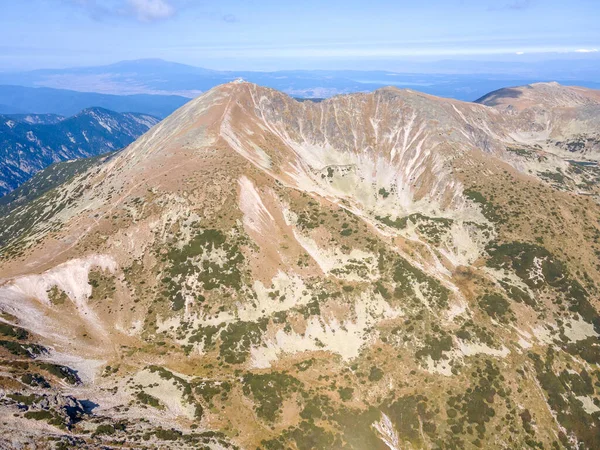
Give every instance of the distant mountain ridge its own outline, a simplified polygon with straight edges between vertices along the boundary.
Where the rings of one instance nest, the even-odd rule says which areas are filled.
[[[29,179],[35,173],[53,163],[72,159],[89,157],[120,149],[126,146],[160,121],[157,117],[135,113],[120,113],[97,107],[86,109],[69,118],[61,118],[55,115],[0,115],[0,196],[8,193]]]
[[[187,102],[189,98],[173,95],[115,95],[90,92],[80,92],[71,90],[40,87],[29,87],[13,85],[0,85],[0,114],[56,114],[66,116],[71,116],[84,109],[96,106],[120,113],[133,112],[155,116],[161,118],[165,117]]]
[[[431,64],[412,65],[401,72],[381,70],[282,70],[276,71],[214,70],[157,59],[123,61],[103,66],[40,70],[16,73],[0,73],[0,85],[5,84],[66,89],[82,92],[98,92],[123,95],[135,94],[178,95],[194,97],[220,84],[232,81],[239,77],[254,83],[279,90],[293,97],[323,98],[353,92],[369,92],[388,85],[414,89],[434,95],[472,101],[494,90],[511,85],[524,85],[547,79],[555,79],[564,84],[600,88],[596,75],[600,69],[600,63],[585,63],[574,61],[569,64],[570,71],[559,71],[560,65],[552,64],[539,67],[525,64],[508,63],[487,65],[480,62],[440,62],[439,67],[443,72],[434,72]],[[93,103],[118,111],[115,107]],[[152,113],[146,110],[135,110],[139,112]],[[478,70],[465,70],[471,66]],[[0,104],[4,103],[0,95]]]
[[[43,114],[6,114],[4,115],[19,122],[25,122],[31,124],[44,124],[46,125],[51,124],[55,124],[67,118],[63,115],[48,113]]]

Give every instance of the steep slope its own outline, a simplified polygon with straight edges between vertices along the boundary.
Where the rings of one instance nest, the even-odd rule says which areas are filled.
[[[34,173],[55,162],[78,158],[83,158],[120,149],[126,146],[157,123],[158,119],[152,116],[134,113],[126,113],[122,114],[100,108],[89,108],[70,118],[59,120],[55,116],[47,117],[36,115],[12,116],[0,116],[0,195],[10,192],[31,177]]]
[[[515,110],[460,102],[394,88],[300,103],[281,93],[242,81],[217,87],[181,108],[117,155],[0,218],[0,304],[5,397],[1,401],[5,442],[14,446],[49,440],[78,448],[123,445],[139,448],[318,448],[383,449],[416,448],[598,448],[600,361],[598,301],[600,208],[594,197],[546,180],[515,148],[535,148],[548,168],[565,164],[552,139],[570,139],[569,130],[593,130],[595,104],[558,104],[562,88],[556,87],[556,101]]]
[[[102,163],[116,153],[114,152],[91,157],[64,161],[52,164],[44,169],[38,172],[27,181],[14,190],[0,198],[0,215],[4,216],[8,214],[17,207],[24,205],[33,201],[47,192],[65,183],[74,177],[84,173],[93,167]]]

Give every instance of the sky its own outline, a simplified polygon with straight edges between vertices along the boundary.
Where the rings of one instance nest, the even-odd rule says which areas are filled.
[[[0,71],[100,65],[128,59],[159,58],[213,69],[250,70],[370,68],[393,70],[412,61],[459,60],[463,59],[493,61],[600,57],[600,0],[380,0],[302,0],[221,0],[217,1],[193,0],[0,0]]]

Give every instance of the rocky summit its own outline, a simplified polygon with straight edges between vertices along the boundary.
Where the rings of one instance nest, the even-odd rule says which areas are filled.
[[[217,86],[176,111],[118,154],[94,164],[58,187],[8,209],[0,219],[0,445],[11,448],[391,449],[600,449],[600,319],[599,314],[600,256],[600,91],[548,83],[501,89],[472,104],[394,88],[304,102],[244,81]]]

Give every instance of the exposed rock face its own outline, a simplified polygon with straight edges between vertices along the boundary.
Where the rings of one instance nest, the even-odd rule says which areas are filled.
[[[82,446],[187,447],[201,444],[210,448],[520,448],[527,446],[592,449],[598,446],[600,370],[597,243],[599,239],[595,144],[585,138],[584,149],[567,144],[594,134],[600,119],[597,92],[546,83],[492,93],[474,105],[392,88],[312,102],[298,102],[282,94],[243,81],[217,87],[181,108],[120,153],[27,204],[19,204],[0,221],[2,350],[9,364],[2,382],[8,395],[23,391],[68,396],[98,405],[61,430],[50,420],[40,420],[29,433],[21,425],[32,421],[11,402],[1,405],[13,417],[3,425],[15,443],[52,436]]]

